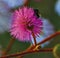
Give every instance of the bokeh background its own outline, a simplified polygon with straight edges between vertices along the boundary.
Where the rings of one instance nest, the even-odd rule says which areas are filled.
[[[41,0],[38,2],[34,0],[31,0],[29,1],[29,5],[31,7],[39,9],[40,13],[42,16],[43,17],[49,19],[50,22],[53,24],[56,33],[56,31],[59,31],[60,30],[60,15],[57,12],[55,12],[55,5],[58,0]],[[10,55],[11,53],[17,53],[26,49],[27,47],[29,47],[30,43],[26,43],[26,42],[20,42],[18,40],[15,40],[14,44],[12,45],[11,51],[9,52]],[[0,32],[0,48],[1,50],[4,50],[7,46],[11,38],[12,39],[11,35],[9,33],[8,31],[6,31],[2,33],[2,32]],[[53,53],[50,52],[47,53],[47,52],[33,53],[33,54],[29,54],[24,56],[24,58],[56,58],[54,57]],[[54,39],[48,45],[43,48],[51,48],[51,47],[54,47],[55,45],[60,43],[60,36],[56,36],[56,37],[54,37]],[[1,21],[1,17],[0,17],[0,21]],[[0,28],[2,28],[2,26],[0,26]],[[10,15],[10,12],[9,12],[9,15]],[[2,6],[0,6],[1,8]],[[1,4],[1,3],[0,3]],[[1,11],[0,11],[1,12]],[[1,14],[1,13],[0,13]],[[9,20],[9,19],[8,19]],[[6,28],[6,27],[5,27]]]

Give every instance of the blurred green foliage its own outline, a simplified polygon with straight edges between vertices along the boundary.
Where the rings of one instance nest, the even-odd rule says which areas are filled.
[[[54,26],[55,30],[55,31],[59,31],[60,29],[60,17],[55,13],[54,8],[55,2],[58,0],[43,0],[40,2],[35,2],[34,0],[30,0],[29,6],[35,8],[39,9],[40,13],[42,16],[43,17],[49,19]],[[16,40],[15,41],[12,47],[10,52],[8,53],[17,53],[17,52],[25,50],[30,44],[31,43],[21,42],[20,42]],[[45,52],[46,53],[35,53],[27,55],[26,54],[24,58],[54,58],[53,53],[49,53]],[[9,33],[7,32],[3,33],[5,34],[0,34],[0,45],[2,45],[3,51],[7,46],[8,44],[10,39],[12,39]],[[60,43],[60,36],[58,36],[53,39],[55,40],[52,40],[50,44],[44,48],[49,48],[53,47],[57,44]]]

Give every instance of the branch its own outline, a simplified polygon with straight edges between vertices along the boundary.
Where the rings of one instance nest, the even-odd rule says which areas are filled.
[[[39,52],[52,52],[53,50],[53,48],[44,48],[46,49],[35,50],[25,51],[21,52],[21,53],[8,55],[0,57],[1,58],[7,58],[20,56],[27,54]]]
[[[7,58],[11,57],[14,57],[23,55],[36,52],[50,52],[54,49],[52,48],[48,48],[46,49],[34,50],[24,51],[18,54],[13,54],[0,57],[0,58],[4,58],[9,57]],[[58,35],[60,35],[60,31],[59,31],[55,33],[50,36],[44,40],[34,46],[35,47],[38,45],[40,45],[46,42],[47,41],[51,40],[52,38]]]
[[[23,6],[28,6],[29,0],[25,0],[25,2]]]
[[[38,45],[40,45],[50,40],[54,37],[58,35],[60,35],[60,31],[59,31],[55,33],[50,36],[37,44]]]
[[[35,35],[32,31],[32,35],[34,40],[34,45],[36,45],[37,44]]]
[[[11,39],[6,49],[3,53],[3,55],[6,55],[10,50],[15,40],[16,39],[12,38]]]

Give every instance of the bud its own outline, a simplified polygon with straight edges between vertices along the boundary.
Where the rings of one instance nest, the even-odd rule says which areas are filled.
[[[54,47],[53,52],[53,53],[56,58],[60,58],[60,44],[58,44]]]

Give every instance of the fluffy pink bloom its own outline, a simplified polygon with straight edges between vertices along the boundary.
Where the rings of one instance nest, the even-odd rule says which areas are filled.
[[[14,38],[15,36],[17,40],[18,39],[20,41],[31,41],[32,31],[35,35],[36,37],[39,33],[40,35],[40,33],[42,29],[42,21],[39,17],[38,19],[34,12],[33,8],[30,8],[24,7],[20,9],[15,11],[13,15],[13,20],[11,25],[11,29],[10,30],[12,36],[13,34]]]

